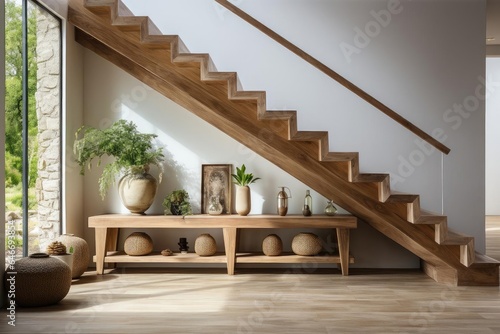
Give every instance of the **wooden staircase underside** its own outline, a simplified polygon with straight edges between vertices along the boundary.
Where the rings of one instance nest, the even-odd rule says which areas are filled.
[[[329,152],[328,132],[297,131],[296,111],[266,111],[266,92],[241,90],[236,72],[218,72],[207,54],[190,54],[178,36],[163,35],[147,17],[136,17],[118,0],[69,0],[68,19],[76,28],[76,41],[121,68],[248,147],[324,196],[333,201],[421,258],[424,271],[436,281],[460,285],[499,285],[499,262],[474,252],[474,238],[453,233],[447,229],[447,217],[424,212],[420,208],[418,195],[391,194],[388,174],[360,174],[358,166],[358,152]]]

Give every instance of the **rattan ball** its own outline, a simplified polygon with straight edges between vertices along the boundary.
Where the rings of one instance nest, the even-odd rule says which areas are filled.
[[[303,232],[298,234],[293,238],[292,243],[292,250],[295,254],[305,256],[310,256],[317,255],[322,249],[321,241],[319,237],[313,233],[309,233]]]
[[[67,252],[73,254],[72,278],[78,278],[87,270],[89,261],[89,250],[88,243],[83,239],[72,234],[63,234],[56,239],[66,245]]]
[[[124,250],[126,254],[133,256],[141,256],[150,254],[153,250],[153,242],[151,238],[147,233],[141,232],[134,232],[129,235],[126,239],[124,243]]]
[[[281,239],[278,235],[274,234],[270,234],[263,239],[262,246],[263,253],[267,256],[277,256],[281,254],[283,249],[283,244]]]
[[[36,253],[16,261],[12,268],[8,268],[5,274],[5,287],[7,291],[15,291],[15,303],[20,306],[25,307],[37,307],[55,304],[62,300],[69,292],[71,285],[71,268],[62,261],[51,257],[45,253]]]
[[[217,250],[216,242],[214,238],[209,234],[208,233],[204,233],[197,237],[195,241],[195,252],[200,256],[211,256],[215,254]]]

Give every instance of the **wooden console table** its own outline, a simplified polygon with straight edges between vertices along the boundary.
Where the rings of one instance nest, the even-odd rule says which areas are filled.
[[[231,215],[221,215],[217,216],[203,215],[175,216],[155,215],[149,216],[112,214],[89,217],[88,226],[95,229],[96,254],[94,258],[96,265],[97,274],[103,274],[104,263],[129,263],[133,262],[148,263],[226,263],[228,274],[233,276],[236,263],[339,263],[343,275],[348,275],[349,264],[354,260],[349,254],[349,230],[358,226],[356,217],[349,215],[338,215],[334,216],[316,215],[306,217],[299,215],[280,216],[276,215],[251,215],[247,216]],[[224,241],[225,254],[203,257],[193,253],[183,254],[175,253],[171,256],[163,256],[157,253],[144,256],[130,256],[121,251],[117,251],[118,232],[120,228],[133,228],[137,229],[148,228],[222,228]],[[293,254],[288,254],[277,256],[266,256],[261,253],[236,253],[237,245],[236,238],[238,229],[267,229],[269,228],[309,228],[336,229],[338,241],[339,255],[300,256]]]

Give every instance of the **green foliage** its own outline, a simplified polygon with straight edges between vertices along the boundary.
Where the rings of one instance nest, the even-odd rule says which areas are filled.
[[[113,162],[106,165],[99,180],[99,188],[102,199],[104,198],[110,185],[114,184],[116,178],[121,174],[126,174],[146,173],[149,169],[149,165],[155,165],[160,169],[159,182],[161,182],[163,167],[161,163],[164,157],[162,152],[162,148],[153,149],[153,139],[157,137],[155,134],[143,134],[138,131],[136,125],[132,122],[128,122],[125,120],[119,120],[106,129],[102,130],[86,126],[82,126],[76,133],[76,139],[74,143],[74,152],[77,162],[81,168],[81,174],[83,175],[87,166],[89,170],[92,168],[92,162],[95,158],[99,167],[102,156],[109,156],[114,158]]]
[[[244,164],[240,168],[236,167],[236,174],[232,174],[233,179],[233,183],[239,186],[246,186],[255,182],[261,178],[257,177],[254,177],[252,173],[246,173],[246,168]]]
[[[5,71],[6,75],[5,82],[5,140],[6,162],[6,178],[8,186],[14,186],[21,182],[22,164],[21,160],[22,154],[22,122],[23,98],[22,75],[23,66],[22,59],[22,8],[20,3],[12,0],[7,0],[5,4]],[[36,31],[36,13],[35,6],[30,5],[28,16],[28,90],[27,94],[28,106],[28,134],[30,138],[29,151],[29,186],[34,186],[37,174],[37,151],[36,138],[38,131],[35,94],[37,87],[37,72],[36,49],[37,42]]]
[[[192,215],[191,205],[189,201],[189,195],[187,191],[182,189],[180,190],[175,190],[167,196],[165,198],[162,204],[165,209],[165,215]]]
[[[22,172],[21,174],[22,166],[22,161],[21,157],[12,155],[12,153],[6,150],[5,155],[5,186],[10,188],[16,186],[22,182]]]

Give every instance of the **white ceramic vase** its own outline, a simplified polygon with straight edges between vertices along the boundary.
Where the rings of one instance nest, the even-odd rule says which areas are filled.
[[[236,198],[235,196],[236,204],[236,211],[239,215],[244,216],[248,215],[248,214],[251,210],[251,196],[250,187],[248,186],[236,186]]]
[[[122,203],[131,213],[142,214],[152,205],[157,191],[157,181],[153,176],[148,173],[140,173],[138,174],[128,174],[121,178],[118,185],[119,193]]]

